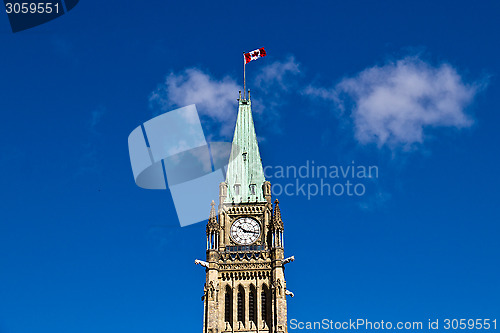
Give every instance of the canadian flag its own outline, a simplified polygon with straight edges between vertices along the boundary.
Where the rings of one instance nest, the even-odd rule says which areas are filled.
[[[246,64],[253,60],[257,60],[258,58],[266,56],[266,52],[264,48],[263,47],[247,53],[244,53],[245,64]]]

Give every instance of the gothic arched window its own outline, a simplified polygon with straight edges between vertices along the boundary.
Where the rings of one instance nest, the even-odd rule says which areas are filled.
[[[245,306],[244,308],[245,300],[245,293],[244,288],[240,285],[238,289],[237,300],[237,313],[238,321],[245,322],[244,314],[245,312]]]
[[[256,295],[257,295],[255,287],[252,285],[250,286],[249,301],[249,321],[253,322],[256,324],[257,315],[256,312]]]
[[[232,291],[229,285],[226,286],[224,309],[226,311],[224,312],[225,316],[225,322],[228,322],[232,324]]]
[[[263,289],[261,295],[261,310],[262,320],[266,322],[267,322],[268,304],[269,299],[268,294],[268,289],[266,285],[263,285]]]

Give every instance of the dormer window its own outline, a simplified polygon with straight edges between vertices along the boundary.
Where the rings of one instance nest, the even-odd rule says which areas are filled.
[[[234,191],[235,195],[240,195],[240,186],[241,188],[240,184],[235,184],[234,187]]]
[[[250,186],[249,184],[250,195],[255,195],[256,193],[256,186],[255,184],[251,184]]]

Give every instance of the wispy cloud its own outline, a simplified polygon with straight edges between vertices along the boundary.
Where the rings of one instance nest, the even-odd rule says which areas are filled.
[[[381,66],[375,66],[364,70],[352,77],[345,78],[332,88],[316,87],[310,86],[304,91],[308,96],[332,101],[336,105],[340,115],[349,114],[352,120],[355,138],[362,144],[374,143],[378,146],[401,147],[408,148],[425,140],[425,129],[432,127],[449,127],[459,129],[470,127],[473,123],[472,117],[466,113],[466,108],[472,101],[482,84],[476,82],[466,83],[455,68],[448,64],[434,66],[413,55]]]
[[[372,211],[377,209],[382,206],[388,201],[392,198],[392,194],[381,189],[378,185],[375,193],[372,193],[364,197],[363,200],[358,203],[358,207],[362,210],[368,211]]]
[[[154,110],[159,110],[163,112],[195,103],[203,123],[208,130],[207,136],[210,141],[217,139],[230,139],[234,129],[234,124],[236,120],[238,91],[241,90],[241,86],[234,78],[227,76],[220,78],[215,77],[197,68],[189,68],[177,73],[173,72],[166,76],[165,82],[161,84],[149,96],[150,107]],[[258,91],[258,95],[253,94],[252,99],[254,105],[253,110],[256,114],[261,114],[265,111],[268,122],[270,118],[276,119],[278,115],[279,95],[287,91],[294,82],[290,78],[300,73],[298,64],[292,56],[283,61],[278,61],[265,65],[264,60],[260,60],[260,67],[254,68],[256,74],[248,86]],[[265,103],[260,102],[265,99]]]
[[[196,104],[199,113],[201,117],[207,117],[214,121],[208,123],[212,133],[218,132],[223,136],[229,136],[236,118],[236,100],[241,89],[234,79],[228,76],[221,79],[217,79],[198,69],[194,68],[189,68],[180,73],[170,73],[166,78],[164,83],[159,85],[157,89],[151,93],[149,99],[151,107],[154,109],[158,107],[162,111],[168,111],[177,107],[181,107],[192,104]]]
[[[91,114],[91,118],[89,124],[89,128],[92,133],[95,133],[97,129],[96,128],[97,126],[100,122],[105,112],[105,109],[102,107],[98,107],[98,108],[92,111]]]
[[[285,61],[278,61],[262,66],[255,77],[254,84],[259,87],[264,91],[276,91],[281,92],[288,91],[294,84],[293,76],[300,74],[299,64],[293,56],[289,56]]]
[[[101,170],[98,161],[98,148],[99,150],[98,139],[100,138],[101,134],[98,128],[101,122],[103,117],[106,113],[106,109],[102,106],[100,106],[91,111],[89,119],[87,122],[87,129],[88,133],[87,140],[82,143],[82,148],[80,157],[79,166],[76,173],[78,175],[89,174],[93,174],[100,173]]]
[[[302,75],[299,62],[293,56],[289,56],[284,60],[279,60],[272,62],[266,64],[264,60],[251,83],[252,88],[258,91],[258,94],[252,96],[253,110],[257,117],[265,117],[265,122],[260,123],[272,127],[273,132],[280,133],[281,129],[279,122],[282,110],[288,107],[289,95],[293,93],[299,86],[299,79]],[[259,140],[265,140],[263,136],[259,136]]]

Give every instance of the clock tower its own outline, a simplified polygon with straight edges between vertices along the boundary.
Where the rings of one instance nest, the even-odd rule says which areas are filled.
[[[204,333],[241,332],[263,332],[270,333],[287,332],[287,295],[294,296],[286,287],[284,275],[284,265],[295,258],[284,258],[283,225],[278,200],[272,202],[270,182],[265,179],[252,117],[250,91],[247,98],[238,98],[239,108],[229,163],[227,168],[226,181],[220,184],[218,205],[213,200],[206,229],[207,241],[206,261],[194,261],[206,268],[206,280],[203,299],[204,303]]]

